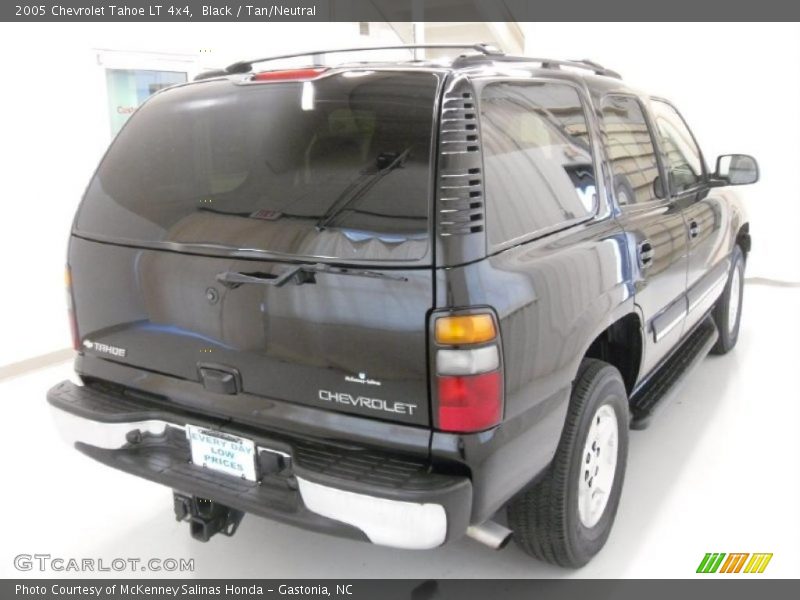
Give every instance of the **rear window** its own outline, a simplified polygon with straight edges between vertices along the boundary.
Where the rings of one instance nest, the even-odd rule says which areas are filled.
[[[238,85],[224,80],[176,88],[150,99],[134,116],[114,141],[88,188],[76,222],[78,234],[130,243],[202,245],[236,251],[263,251],[273,254],[355,261],[418,260],[427,254],[429,239],[430,162],[434,104],[438,87],[437,75],[429,73],[353,71],[309,81]]]

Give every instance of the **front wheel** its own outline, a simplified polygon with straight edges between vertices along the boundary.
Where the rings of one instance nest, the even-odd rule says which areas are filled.
[[[711,353],[719,355],[728,353],[736,344],[738,340],[742,308],[745,260],[741,249],[737,244],[732,253],[731,269],[727,284],[721,296],[712,311],[712,315],[719,332],[718,340],[712,348]]]
[[[581,567],[601,550],[609,535],[619,503],[626,465],[628,444],[628,398],[621,375],[616,368],[600,360],[584,359],[574,383],[566,423],[553,461],[541,481],[535,486],[513,499],[508,508],[508,520],[516,541],[524,551],[539,559],[566,567]]]

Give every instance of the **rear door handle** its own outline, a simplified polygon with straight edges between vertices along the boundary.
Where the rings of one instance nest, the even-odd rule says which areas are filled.
[[[648,239],[639,244],[638,249],[638,261],[640,269],[645,269],[651,266],[653,262],[654,252],[652,245]]]
[[[232,395],[238,393],[241,389],[241,377],[238,371],[232,368],[219,365],[211,365],[199,363],[198,366],[199,375],[205,389],[215,393]]]
[[[693,239],[698,237],[700,232],[700,228],[697,222],[693,220],[690,224],[689,229],[689,236]]]

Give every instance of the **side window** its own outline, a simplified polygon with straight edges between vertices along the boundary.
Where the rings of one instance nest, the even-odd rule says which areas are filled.
[[[578,92],[571,86],[553,83],[500,83],[487,85],[481,94],[481,128],[484,158],[488,238],[491,244],[499,244],[539,231],[590,217],[595,212],[596,190],[594,167],[585,113]]]
[[[602,135],[612,174],[612,183],[617,201],[620,205],[649,202],[657,199],[655,191],[655,181],[659,175],[658,160],[649,128],[639,101],[630,96],[614,96],[604,99],[602,106]]]
[[[654,100],[652,104],[656,127],[659,134],[666,160],[666,164],[672,190],[679,193],[693,187],[700,182],[704,174],[702,157],[700,151],[683,119],[672,106],[664,102]]]

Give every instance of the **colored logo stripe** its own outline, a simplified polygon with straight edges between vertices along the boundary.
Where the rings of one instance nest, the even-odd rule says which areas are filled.
[[[696,573],[716,573],[726,553],[706,553],[703,559],[697,569]]]
[[[763,573],[767,565],[770,561],[773,555],[772,553],[761,553],[759,554],[753,554],[744,571],[746,573]]]
[[[773,555],[772,553],[757,553],[753,554],[745,553],[706,553],[696,571],[698,573],[741,573],[744,566],[744,573],[763,573],[771,559]]]
[[[723,573],[739,573],[741,570],[749,554],[750,553],[730,553],[722,566],[720,572]]]

